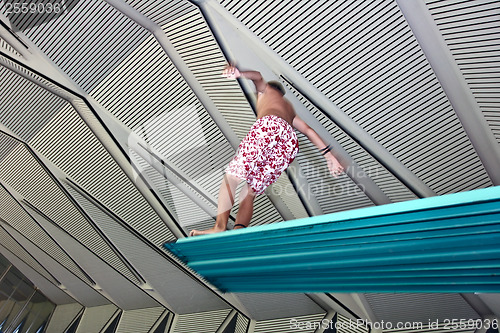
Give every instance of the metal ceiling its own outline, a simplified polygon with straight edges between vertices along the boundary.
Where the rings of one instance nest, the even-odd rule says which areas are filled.
[[[49,326],[59,333],[80,319],[78,331],[102,331],[118,317],[118,331],[152,331],[163,324],[172,332],[202,331],[196,324],[201,322],[212,331],[223,332],[235,319],[234,332],[289,332],[289,317],[314,322],[337,313],[349,319],[399,320],[398,309],[424,319],[431,307],[441,308],[438,318],[455,318],[456,312],[449,304],[460,303],[460,313],[470,317],[500,316],[498,294],[479,295],[303,294],[222,294],[160,248],[163,242],[185,236],[191,229],[211,225],[222,171],[255,118],[252,85],[220,78],[220,72],[228,60],[242,67],[260,70],[266,79],[281,79],[298,114],[315,128],[337,151],[348,172],[337,180],[330,177],[318,152],[301,136],[301,152],[287,174],[257,200],[252,225],[256,225],[388,203],[500,185],[500,96],[500,4],[497,0],[395,1],[278,1],[208,0],[192,1],[94,0],[66,1],[66,10],[59,13],[15,15],[6,13],[10,1],[2,0],[0,4],[0,251],[59,306]],[[144,318],[144,327],[135,327],[137,318]]]

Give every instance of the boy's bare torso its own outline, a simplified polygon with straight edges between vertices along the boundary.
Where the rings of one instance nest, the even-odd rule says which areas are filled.
[[[263,93],[258,92],[257,103],[257,119],[270,115],[275,115],[287,121],[291,125],[293,124],[293,120],[295,116],[295,112],[290,102],[285,99],[278,91],[271,87],[267,86]]]

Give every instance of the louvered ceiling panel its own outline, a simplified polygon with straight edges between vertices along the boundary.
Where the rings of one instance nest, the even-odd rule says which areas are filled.
[[[182,315],[178,315],[177,323],[173,329],[172,333],[181,333],[204,332],[216,332],[224,320],[229,314],[230,310],[219,310],[217,311],[211,311],[199,313],[195,313]]]
[[[16,75],[5,77],[10,79],[5,89],[15,89],[15,84],[21,82],[28,91],[16,91],[17,103],[13,103],[2,116],[16,132],[23,135],[23,139],[44,155],[87,190],[113,210],[133,227],[159,245],[166,241],[174,238],[170,231],[104,148],[77,113],[67,102],[61,103],[62,99],[55,97],[49,98],[50,94],[39,86]],[[43,86],[47,86],[55,90],[63,90],[48,81],[20,67],[26,73]],[[30,97],[29,92],[43,97],[48,102],[55,101],[52,107]],[[74,105],[87,115],[92,114],[87,105],[83,101]],[[29,106],[23,108],[18,105],[24,105],[22,101],[32,102]],[[61,144],[54,145],[54,141]]]
[[[374,2],[353,2],[349,1],[312,3],[305,1],[288,3],[267,1],[251,5],[236,1],[222,1],[222,4],[300,73],[400,160],[438,194],[467,190],[487,186],[490,182],[456,116],[395,1],[386,0]],[[449,153],[444,156],[437,151]]]
[[[9,155],[12,151],[16,149],[16,147],[20,144],[18,141],[14,140],[7,136],[2,135],[1,137],[0,135],[0,163],[1,163],[3,159]]]
[[[150,332],[152,327],[159,319],[166,310],[163,308],[157,307],[159,308],[150,308],[135,310],[125,311],[123,312],[116,330],[116,333],[143,332]]]
[[[261,321],[258,321],[255,326],[254,333],[287,333],[298,332],[311,333],[315,332],[321,326],[314,326],[319,324],[324,317],[324,314],[316,314],[312,315],[302,316],[298,316],[291,318],[284,318]]]
[[[487,0],[464,1],[460,2],[446,0],[448,1],[426,1],[427,5],[456,61],[466,81],[499,143],[500,143],[500,19],[500,2],[493,0]]]
[[[0,115],[0,123],[8,128],[24,140],[28,141],[56,115],[67,103],[67,102],[7,69],[0,66],[0,79],[2,82],[2,89],[0,89],[0,104],[2,108]],[[35,119],[26,120],[26,109],[35,110],[42,110]]]
[[[31,204],[89,249],[105,260],[123,274],[133,281],[138,281],[135,277],[127,268],[120,259],[103,239],[68,199],[58,186],[28,150],[23,146],[19,146],[20,148],[15,151],[0,164],[0,171],[1,179],[15,190],[21,195]],[[24,162],[19,165],[19,161]],[[70,124],[66,124],[71,128]]]
[[[83,121],[72,108],[67,108],[62,112],[35,137],[30,143],[35,149],[49,159],[72,179],[138,231],[156,244],[160,245],[167,240],[172,240],[173,236],[170,231],[139,192]],[[55,146],[53,142],[61,143]]]
[[[179,17],[163,27],[165,32],[205,91],[217,107],[218,111],[222,114],[238,137],[243,140],[256,118],[254,113],[236,81],[226,79],[221,76],[222,71],[227,62],[199,10],[197,8]]]
[[[225,309],[229,306],[212,292],[187,275],[138,237],[132,233],[122,224],[100,208],[95,205],[95,201],[91,202],[89,198],[84,196],[70,186],[66,186],[69,192],[88,213],[128,261],[137,271],[145,281],[148,290],[160,295],[168,304],[170,310],[180,313],[198,312],[217,308]],[[191,301],[196,297],[196,302]]]
[[[162,26],[193,10],[194,5],[188,1],[182,0],[173,0],[169,1],[157,0],[125,0],[127,3],[152,20],[160,26]]]
[[[421,322],[427,324],[429,320],[442,322],[447,319],[460,318],[467,319],[476,319],[480,317],[464,299],[460,294],[441,294],[443,293],[430,294],[420,293],[410,294],[405,293],[391,294],[370,293],[365,295],[378,321],[383,320],[393,322],[394,326],[398,322]],[[453,314],[453,318],[450,318],[450,314]]]
[[[0,49],[2,49],[6,51],[19,57],[23,57],[22,56],[19,52],[17,52],[15,48],[14,48],[8,43],[3,39],[0,36]]]
[[[56,286],[60,285],[59,281],[58,281],[34,258],[13,238],[4,227],[2,222],[0,219],[0,242],[3,246],[20,259],[26,264],[36,271],[45,278]]]
[[[32,27],[25,27],[24,23],[16,21],[12,22],[53,61],[81,87],[87,92],[92,91],[97,84],[105,77],[142,42],[148,37],[148,32],[144,29],[127,18],[105,2],[96,0],[77,1],[76,6],[70,11],[53,20],[48,21]]]
[[[70,257],[61,249],[50,235],[37,224],[33,217],[27,214],[4,188],[0,186],[0,206],[2,209],[0,212],[0,218],[7,222],[12,227],[29,239],[43,251],[49,255],[88,284],[93,284]]]

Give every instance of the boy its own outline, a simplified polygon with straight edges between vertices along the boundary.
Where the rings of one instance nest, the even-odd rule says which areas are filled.
[[[227,65],[222,75],[229,79],[236,79],[240,77],[252,80],[257,90],[257,120],[251,128],[248,134],[239,146],[238,153],[228,165],[219,193],[217,215],[214,227],[204,231],[192,230],[190,236],[221,232],[226,230],[230,212],[234,204],[234,193],[239,183],[243,180],[245,184],[240,194],[240,204],[234,229],[244,228],[249,225],[253,212],[253,204],[255,196],[264,192],[267,187],[276,181],[281,174],[295,158],[298,151],[298,141],[294,128],[306,135],[311,142],[321,151],[326,160],[331,174],[336,177],[343,172],[343,168],[316,132],[297,116],[290,102],[284,98],[285,90],[279,82],[275,81],[266,82],[258,71],[240,71],[235,66]]]

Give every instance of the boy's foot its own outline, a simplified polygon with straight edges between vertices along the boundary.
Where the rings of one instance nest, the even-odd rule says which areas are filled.
[[[191,230],[189,236],[193,236],[209,234],[217,233],[221,232],[226,231],[225,229],[217,228],[213,228],[201,231],[197,230]]]

